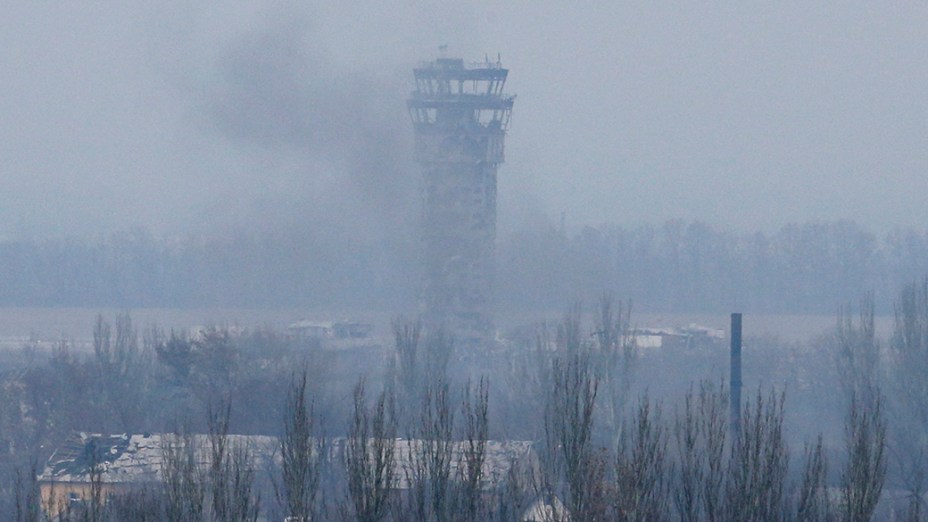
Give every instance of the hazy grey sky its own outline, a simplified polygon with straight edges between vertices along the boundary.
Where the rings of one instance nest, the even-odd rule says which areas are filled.
[[[499,53],[510,72],[509,91],[518,94],[500,182],[501,228],[517,227],[527,220],[566,213],[570,224],[659,222],[671,218],[698,219],[729,229],[773,228],[790,221],[850,218],[879,229],[900,225],[924,227],[928,219],[928,4],[859,2],[585,2],[583,8],[552,1],[466,2],[227,2],[17,2],[5,7],[0,33],[0,236],[104,233],[139,225],[167,234],[240,227],[338,225],[347,230],[380,232],[410,221],[416,206],[415,171],[409,160],[412,130],[404,107],[415,62],[434,57],[440,44],[469,60]]]

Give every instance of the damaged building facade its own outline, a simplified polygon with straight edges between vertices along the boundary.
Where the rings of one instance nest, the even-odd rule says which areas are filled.
[[[459,58],[439,58],[414,69],[416,88],[407,103],[414,127],[416,160],[420,168],[423,197],[423,238],[425,281],[423,290],[424,320],[428,327],[444,326],[466,344],[484,343],[491,338],[493,331],[497,182],[497,169],[504,159],[504,141],[515,97],[503,93],[508,72],[498,61],[467,65]]]

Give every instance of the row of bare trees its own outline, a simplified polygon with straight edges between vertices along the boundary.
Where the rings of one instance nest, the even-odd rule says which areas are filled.
[[[467,380],[453,373],[457,358],[452,337],[442,330],[425,332],[418,321],[397,320],[394,324],[395,350],[378,393],[370,393],[372,379],[358,380],[338,418],[325,413],[340,410],[318,406],[327,399],[313,368],[292,374],[278,395],[275,466],[270,473],[256,464],[256,451],[236,437],[234,382],[228,378],[243,364],[220,330],[193,341],[178,335],[150,337],[161,341],[134,346],[131,322],[118,320],[112,328],[101,319],[94,329],[94,364],[99,374],[131,379],[140,361],[163,361],[175,387],[204,383],[206,439],[196,439],[191,428],[180,430],[164,447],[161,485],[90,503],[95,508],[72,513],[75,520],[135,520],[246,521],[260,519],[375,521],[439,521],[522,520],[527,516],[554,521],[703,521],[793,521],[872,520],[882,496],[884,477],[891,474],[890,458],[907,443],[918,448],[917,432],[897,429],[894,422],[919,399],[918,360],[909,362],[910,381],[889,390],[884,378],[890,363],[896,368],[928,343],[928,284],[903,295],[889,362],[876,340],[872,309],[855,322],[844,315],[836,331],[839,367],[847,395],[844,443],[819,437],[806,446],[802,457],[793,462],[786,434],[786,393],[760,391],[743,411],[739,438],[728,433],[727,396],[724,385],[702,380],[673,408],[643,392],[637,402],[630,400],[634,370],[639,363],[628,305],[606,297],[600,302],[590,328],[585,328],[579,306],[550,328],[541,328],[532,347],[511,358],[521,364],[504,378]],[[513,422],[489,422],[497,399],[522,407],[520,433],[531,433],[537,460],[487,463],[492,437],[506,439]],[[35,520],[35,483],[23,477],[16,489],[16,520]],[[917,460],[900,453],[898,460],[910,464],[912,484],[919,484]],[[910,520],[920,520],[920,496],[909,505]],[[115,400],[122,389],[114,385],[101,395]],[[497,469],[505,469],[505,477],[489,477]]]
[[[553,424],[547,450],[553,465],[547,467],[539,492],[565,500],[563,511],[552,511],[550,520],[629,521],[861,521],[872,520],[880,500],[887,469],[886,419],[881,403],[855,399],[847,410],[845,448],[839,459],[841,474],[837,482],[828,481],[828,459],[821,437],[806,447],[801,463],[801,479],[789,475],[791,456],[784,430],[785,394],[758,391],[755,400],[743,408],[741,434],[733,439],[727,424],[727,397],[724,388],[705,381],[686,395],[682,406],[667,420],[661,403],[642,396],[614,450],[593,445],[588,436],[594,416],[586,416],[596,386],[595,379],[578,379],[576,373],[558,376],[566,384],[582,383]]]
[[[758,390],[756,398],[742,409],[740,430],[734,436],[728,431],[728,397],[724,386],[705,381],[687,393],[681,405],[668,420],[662,402],[650,399],[645,391],[626,421],[612,415],[611,407],[627,402],[621,393],[602,399],[602,390],[628,390],[621,385],[603,386],[611,379],[628,375],[634,360],[634,339],[628,337],[627,320],[610,316],[611,300],[600,302],[600,317],[613,319],[619,335],[599,336],[608,320],[598,319],[593,336],[582,334],[579,309],[572,310],[554,330],[554,336],[539,336],[537,351],[543,361],[539,366],[546,389],[544,402],[543,473],[533,486],[539,498],[559,498],[563,505],[546,511],[549,520],[655,521],[668,520],[695,521],[871,521],[881,498],[888,462],[887,421],[882,393],[876,382],[858,379],[864,383],[849,392],[846,408],[844,450],[831,449],[841,471],[837,480],[828,477],[828,453],[821,437],[807,447],[801,462],[801,478],[790,472],[790,452],[785,430],[786,393]],[[597,422],[610,423],[606,436],[597,436]],[[603,361],[619,361],[620,371]],[[617,340],[605,343],[603,337]]]
[[[868,295],[862,298],[856,318],[849,306],[841,315],[835,336],[836,360],[844,395],[862,412],[877,410],[892,422],[880,423],[861,414],[859,430],[848,434],[849,439],[858,441],[870,432],[882,433],[888,440],[886,455],[872,455],[864,451],[865,446],[859,442],[849,457],[862,469],[888,469],[889,484],[896,494],[905,498],[907,505],[905,520],[914,521],[926,520],[925,496],[928,491],[928,441],[925,436],[928,425],[928,308],[928,278],[906,285],[899,294],[894,306],[893,328],[887,345],[882,344],[876,330],[873,296]],[[880,493],[864,491],[857,497],[848,499],[849,503],[865,505]],[[852,473],[847,480],[858,480]]]

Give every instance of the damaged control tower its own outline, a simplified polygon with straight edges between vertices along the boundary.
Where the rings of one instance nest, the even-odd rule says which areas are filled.
[[[515,97],[502,93],[508,72],[499,62],[486,62],[465,66],[463,59],[440,58],[414,69],[416,88],[407,102],[415,130],[416,158],[421,171],[424,202],[423,215],[423,234],[425,267],[424,318],[427,327],[445,326],[461,341],[467,344],[484,343],[493,333],[493,318],[497,180],[497,169],[504,157],[504,139]]]

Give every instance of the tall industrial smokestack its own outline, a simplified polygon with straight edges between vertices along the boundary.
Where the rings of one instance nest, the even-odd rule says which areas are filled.
[[[742,348],[742,313],[731,313],[731,330],[730,337],[731,341],[730,362],[730,425],[732,440],[736,440],[740,438],[741,430],[741,404],[742,370],[741,356]]]
[[[425,265],[424,316],[426,327],[447,327],[455,337],[466,344],[479,344],[489,340],[493,330],[497,179],[497,167],[503,162],[504,142],[514,98],[503,91],[508,72],[498,61],[466,65],[462,59],[442,57],[414,68],[416,88],[407,103],[415,130],[416,156],[421,172],[423,195],[423,245]]]

